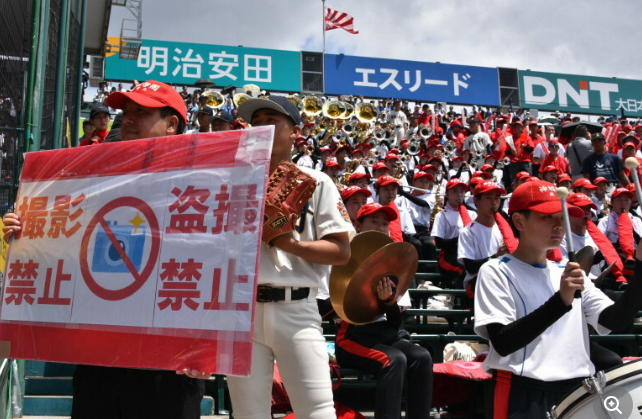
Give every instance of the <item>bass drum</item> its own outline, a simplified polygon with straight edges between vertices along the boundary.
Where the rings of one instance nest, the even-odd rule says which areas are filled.
[[[642,358],[598,373],[594,377],[583,380],[582,384],[572,391],[562,400],[558,406],[553,407],[548,417],[555,419],[614,418],[639,418],[642,411],[642,375]],[[596,388],[601,388],[602,394],[600,395]]]

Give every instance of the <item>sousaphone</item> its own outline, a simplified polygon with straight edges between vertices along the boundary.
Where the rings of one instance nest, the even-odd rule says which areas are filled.
[[[411,244],[394,242],[390,237],[382,233],[373,231],[367,231],[357,235],[351,242],[351,257],[346,265],[334,266],[331,272],[329,283],[331,303],[335,311],[343,320],[356,325],[367,324],[377,319],[384,311],[384,306],[377,296],[376,287],[382,277],[387,276],[392,278],[396,283],[396,297],[398,301],[408,289],[414,278],[418,264],[418,255],[416,249]]]

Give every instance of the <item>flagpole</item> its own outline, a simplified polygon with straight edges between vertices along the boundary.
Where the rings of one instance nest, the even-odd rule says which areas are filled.
[[[323,41],[322,64],[323,71],[322,74],[322,86],[323,94],[325,94],[325,62],[326,44],[325,31],[326,33],[325,24],[325,15],[326,11],[325,6],[325,0],[322,0],[322,25]]]
[[[323,53],[324,55],[326,51],[325,28],[325,0],[322,0],[322,23],[323,43]]]

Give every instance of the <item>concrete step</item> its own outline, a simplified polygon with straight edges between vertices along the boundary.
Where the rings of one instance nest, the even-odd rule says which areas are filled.
[[[44,396],[70,396],[73,394],[72,381],[72,377],[33,377],[25,376],[25,395]]]
[[[28,416],[44,416],[48,417],[55,416],[68,416],[71,414],[72,402],[72,396],[28,396],[24,397],[23,415]],[[201,416],[209,416],[213,415],[214,407],[214,402],[213,398],[209,396],[205,396],[201,402]]]
[[[72,377],[76,367],[76,364],[71,364],[30,360],[25,362],[25,376],[40,377]]]

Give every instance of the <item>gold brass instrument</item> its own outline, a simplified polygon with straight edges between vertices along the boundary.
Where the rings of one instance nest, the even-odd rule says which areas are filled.
[[[342,119],[349,119],[354,115],[355,111],[353,105],[347,102],[343,102],[344,105],[346,109],[343,116],[342,115]]]
[[[384,129],[380,128],[376,128],[374,132],[374,137],[378,140],[382,140],[386,138],[386,134]]]
[[[419,135],[424,139],[425,139],[429,138],[432,134],[432,127],[428,126],[423,126],[419,131]]]
[[[292,103],[299,108],[301,103],[301,99],[297,96],[293,95],[287,95],[286,98]]]
[[[322,110],[323,115],[329,118],[334,119],[341,119],[346,112],[346,108],[344,103],[340,101],[336,100],[331,100],[333,101],[328,101],[323,105]]]
[[[362,102],[357,105],[355,110],[355,114],[357,118],[360,122],[365,122],[370,123],[377,119],[379,112],[377,108],[373,105],[369,103],[364,103]]]
[[[207,105],[215,109],[221,108],[225,104],[225,100],[224,96],[220,93],[216,91],[211,90],[207,90],[202,93],[202,97],[203,96],[207,97]]]
[[[411,244],[402,242],[396,243],[388,236],[380,232],[372,231],[366,231],[355,236],[351,243],[351,256],[347,264],[333,266],[329,279],[330,299],[334,310],[341,318],[349,323],[357,325],[370,323],[378,318],[384,311],[384,306],[377,296],[376,288],[381,278],[386,276],[397,278],[395,298],[398,300],[409,288],[415,275],[418,263],[418,255],[416,250]]]
[[[373,154],[375,158],[380,158],[382,153],[381,154],[381,150],[377,147],[378,148],[374,148]]]
[[[405,163],[407,163],[409,160],[409,156],[404,154],[400,156],[399,157],[399,161]]]
[[[233,101],[235,105],[237,108],[243,103],[248,100],[252,98],[251,96],[245,93],[238,93],[233,96]]]
[[[339,182],[346,186],[350,185],[349,184],[350,177],[359,166],[359,161],[355,159],[352,159],[347,162],[343,176],[339,179]]]
[[[332,136],[333,141],[340,142],[338,143],[345,142],[347,143],[348,137],[348,135],[342,130],[335,130],[335,131]]]
[[[323,105],[322,100],[315,96],[305,96],[301,101],[299,108],[301,112],[305,112],[308,116],[316,116],[322,113]]]
[[[441,197],[442,180],[442,176],[437,176],[436,183],[437,181],[437,188],[435,192],[436,197],[434,206],[431,213],[430,222],[430,226],[432,227],[437,213],[443,211],[444,202]]]
[[[374,158],[370,157],[365,160],[364,165],[366,167],[373,167],[376,162],[376,160]]]
[[[405,164],[399,164],[396,169],[394,174],[393,177],[398,180],[402,179],[407,173],[407,166],[406,168]]]

